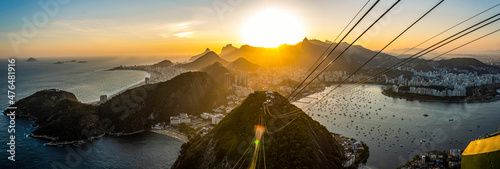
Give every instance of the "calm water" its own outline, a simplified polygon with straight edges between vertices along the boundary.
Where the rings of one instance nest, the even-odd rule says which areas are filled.
[[[421,152],[434,149],[447,150],[452,148],[465,149],[469,142],[485,134],[500,131],[500,115],[498,111],[500,107],[500,102],[464,104],[409,101],[402,99],[389,98],[381,94],[381,87],[370,85],[360,91],[331,99],[315,107],[307,112],[316,120],[326,126],[330,131],[338,133],[364,141],[369,145],[371,154],[367,164],[372,168],[394,168]],[[0,168],[12,167],[29,168],[65,167],[84,168],[168,168],[173,164],[179,153],[182,142],[178,140],[167,136],[151,133],[146,133],[129,136],[113,137],[105,137],[77,147],[73,146],[56,147],[43,145],[47,141],[26,137],[32,130],[31,122],[17,119],[16,162],[12,163],[6,159],[7,151],[8,134],[6,130],[8,122],[7,117],[0,115],[0,148],[1,152]],[[102,71],[121,64],[126,65],[152,63],[156,61],[137,59],[130,59],[98,58],[85,60],[90,62],[85,64],[69,63],[57,65],[51,63],[62,59],[49,59],[33,63],[27,63],[21,58],[17,64],[16,95],[16,100],[42,89],[57,88],[73,92],[80,101],[90,101],[97,98],[102,94],[110,93],[142,80],[146,74],[139,71]],[[301,102],[315,101],[319,97],[331,89],[327,89],[323,92],[304,98]],[[5,97],[0,97],[0,105],[5,108],[7,101]],[[0,74],[0,79],[6,79],[6,74]],[[7,61],[1,60],[0,65],[6,65]],[[6,96],[6,89],[0,93]],[[300,107],[303,103],[295,103]],[[428,118],[422,115],[429,114]]]
[[[449,149],[465,149],[470,141],[484,135],[500,131],[500,102],[482,103],[446,103],[411,101],[383,96],[381,92],[381,86],[368,85],[363,88],[357,88],[356,92],[334,97],[323,103],[312,108],[307,113],[324,125],[332,132],[338,133],[366,142],[370,149],[370,155],[367,165],[371,168],[394,168],[407,161],[422,152],[435,149],[449,151]],[[323,92],[311,95],[299,101],[302,102],[314,101],[332,89],[327,87]],[[296,102],[299,107],[305,104]],[[350,85],[345,84],[340,90]],[[423,117],[426,113],[429,117]]]
[[[16,119],[16,162],[7,161],[8,152],[6,152],[9,133],[7,134],[8,118],[2,114],[0,118],[0,164],[0,168],[49,168],[54,167],[59,168],[63,167],[78,168],[168,168],[176,161],[182,142],[176,139],[166,136],[153,133],[146,133],[129,136],[113,137],[105,137],[83,145],[58,147],[43,145],[48,141],[32,138],[26,136],[34,129],[28,120]],[[111,93],[143,80],[147,73],[139,71],[103,71],[119,65],[137,65],[154,63],[159,60],[146,60],[142,58],[133,58],[121,59],[109,57],[107,58],[84,58],[89,63],[76,63],[54,64],[52,62],[68,60],[55,58],[43,59],[38,62],[23,62],[27,59],[18,59],[16,66],[16,100],[30,95],[39,90],[57,88],[74,93],[81,102],[96,100],[100,95]],[[7,88],[5,87],[0,98],[0,104],[3,111],[7,105],[6,92]],[[0,79],[4,79],[6,85],[6,72],[0,74]],[[6,59],[0,61],[0,65],[7,67]],[[70,58],[79,60],[79,58]]]
[[[47,58],[39,59],[39,62],[25,62],[26,59],[17,59],[16,66],[16,99],[24,98],[42,89],[50,89],[55,88],[68,91],[73,93],[77,96],[78,100],[83,102],[98,99],[100,95],[107,94],[143,80],[147,73],[140,71],[104,71],[118,65],[144,64],[150,62],[138,59],[121,59],[110,57],[106,58],[83,58],[89,63],[78,63],[70,62],[62,64],[52,64],[57,61],[66,61],[70,59]],[[3,84],[7,84],[7,72],[5,68],[5,72],[0,74],[0,78]],[[7,60],[3,58],[0,62],[1,65],[7,68]],[[6,95],[7,91],[1,90],[2,95]],[[2,101],[0,105],[5,106],[6,101]],[[75,60],[81,60],[77,58]]]

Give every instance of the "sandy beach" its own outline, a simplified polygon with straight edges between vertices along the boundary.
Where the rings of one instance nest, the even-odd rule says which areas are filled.
[[[169,129],[152,129],[151,132],[152,132],[165,135],[173,137],[178,139],[184,142],[188,142],[189,140],[187,136],[174,131]]]

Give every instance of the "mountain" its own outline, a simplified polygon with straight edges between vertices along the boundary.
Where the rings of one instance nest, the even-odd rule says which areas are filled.
[[[266,102],[267,97],[265,93],[256,91],[248,96],[243,103],[234,109],[219,122],[209,133],[202,137],[197,137],[182,145],[181,153],[172,167],[174,169],[182,169],[186,168],[195,169],[244,167],[248,168],[256,145],[262,145],[261,150],[265,151],[266,167],[262,161],[255,168],[299,168],[307,166],[309,168],[342,168],[342,160],[344,160],[343,149],[328,130],[318,122],[314,120],[297,107],[287,102],[282,105],[278,104],[286,98],[277,93],[273,93],[275,105],[268,107],[273,116],[263,112],[263,103]],[[266,131],[262,136],[261,142],[255,141],[255,124],[260,124],[266,126]],[[283,118],[273,118],[273,117],[290,111],[297,111],[298,114]]]
[[[242,58],[238,58],[238,59],[232,62],[227,65],[228,68],[233,70],[249,72],[255,72],[259,67],[260,66],[251,62],[246,59]]]
[[[486,70],[493,70],[500,71],[500,68],[490,65],[484,63],[474,58],[453,58],[451,59],[447,59],[435,61],[438,65],[437,67],[439,67],[444,68],[444,67],[452,69],[465,70],[472,72],[484,73],[488,73],[491,72]]]
[[[14,106],[18,106],[19,107],[16,112],[16,116],[25,117],[32,120],[36,119],[37,123],[43,123],[50,118],[50,114],[47,113],[58,103],[63,100],[69,100],[78,101],[76,97],[73,93],[55,89],[50,89],[46,90],[39,91],[26,98],[24,98],[16,102]],[[30,105],[28,106],[22,106],[24,105]]]
[[[193,56],[189,59],[189,62],[191,62],[197,59],[211,51],[209,48],[205,48],[207,49],[203,52],[197,55]]]
[[[223,65],[227,65],[229,62],[219,57],[215,52],[211,51],[205,54],[197,59],[191,62],[185,64],[179,65],[181,67],[192,70],[200,70],[203,68],[213,64],[216,62],[218,62],[222,64]]]
[[[227,52],[221,57],[227,60],[235,60],[238,58],[242,58],[261,66],[298,66],[309,67],[315,63],[319,58],[323,58],[328,47],[337,45],[337,43],[331,42],[325,42],[317,40],[310,40],[304,37],[304,40],[294,45],[282,45],[277,48],[273,48],[253,47],[248,45],[244,45],[239,48],[229,53]],[[358,45],[353,45],[329,67],[329,70],[350,71],[354,71],[377,52],[370,50]],[[349,43],[342,42],[321,65],[325,65],[336,58],[341,52],[349,46]],[[368,66],[378,65],[394,58],[395,57],[384,53],[381,53],[371,61]]]
[[[233,46],[231,45],[233,44],[227,44],[227,45],[223,47],[221,51],[220,56],[224,58],[227,54],[228,55],[233,52],[237,50],[239,48],[237,48]],[[228,61],[232,61],[235,59],[231,59]]]
[[[73,94],[64,91],[54,90],[47,90],[41,91],[20,100],[14,106],[18,107],[16,116],[27,117],[31,119],[36,119],[35,124],[38,128],[30,136],[43,138],[51,140],[50,144],[68,144],[76,142],[80,142],[107,134],[123,134],[139,132],[149,130],[152,124],[160,122],[165,122],[169,123],[169,117],[181,113],[186,113],[190,115],[197,115],[202,112],[210,110],[226,101],[227,92],[225,88],[206,73],[204,72],[188,72],[177,76],[170,80],[165,82],[154,84],[145,85],[128,90],[112,98],[103,104],[97,106],[85,104],[78,102]],[[5,110],[4,114],[9,113]]]
[[[231,74],[231,72],[225,67],[220,63],[219,62],[215,62],[215,63],[202,69],[201,70],[201,71],[206,72],[218,82],[222,83],[224,80],[225,74]]]
[[[161,67],[169,67],[175,64],[169,60],[164,60],[162,61],[157,63],[151,66],[154,68]]]

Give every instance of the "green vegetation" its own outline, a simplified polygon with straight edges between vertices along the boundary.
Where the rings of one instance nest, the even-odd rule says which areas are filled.
[[[258,145],[265,145],[266,163],[268,168],[302,168],[307,165],[310,168],[342,168],[341,162],[344,158],[341,154],[341,146],[333,138],[328,130],[316,121],[312,119],[292,104],[286,103],[282,106],[279,105],[280,101],[285,99],[277,93],[274,93],[276,105],[268,107],[273,115],[281,114],[293,110],[297,110],[300,112],[295,120],[291,121],[297,116],[292,116],[288,118],[278,119],[265,114],[262,109],[262,104],[266,99],[266,95],[262,92],[250,94],[244,102],[232,111],[212,130],[206,135],[198,139],[194,139],[182,146],[181,154],[172,168],[226,168],[234,166],[240,157],[244,154],[245,150],[249,147],[249,154],[252,154],[256,144],[254,143],[255,139],[254,125],[259,124],[259,118],[263,118],[267,128],[267,132],[263,135],[264,139]],[[242,160],[243,167],[248,166],[251,160],[251,155],[247,155]],[[289,124],[281,130],[277,130],[289,122]],[[261,162],[258,167],[263,168],[264,164]],[[273,131],[277,131],[276,134],[268,134]]]
[[[96,109],[94,106],[83,104],[79,102],[67,99],[60,102],[48,113],[52,115],[49,120],[38,128],[33,134],[38,135],[46,135],[51,136],[57,133],[58,141],[64,141],[85,140],[94,135],[88,135],[82,134],[85,129],[89,131],[98,128],[98,117],[96,114]],[[97,134],[102,134],[100,133],[94,133]]]
[[[36,119],[37,130],[33,132],[33,136],[40,136],[45,138],[49,138],[53,141],[60,142],[82,141],[87,139],[105,134],[121,134],[149,130],[152,124],[160,122],[168,122],[170,116],[182,113],[187,113],[191,115],[210,110],[217,105],[225,101],[227,93],[225,89],[206,73],[202,72],[188,72],[180,75],[166,82],[156,84],[146,85],[130,89],[98,106],[84,104],[77,101],[75,96],[71,93],[57,90],[46,90],[38,92],[17,102],[15,106],[19,107],[17,115],[32,119]],[[192,134],[189,137],[197,137]]]

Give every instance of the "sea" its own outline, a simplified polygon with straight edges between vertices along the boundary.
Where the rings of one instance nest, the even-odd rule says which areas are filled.
[[[370,156],[364,168],[375,168],[382,169],[395,168],[409,161],[416,155],[429,150],[439,150],[448,152],[452,149],[464,150],[470,142],[486,135],[500,131],[500,101],[484,103],[453,103],[413,101],[397,98],[388,97],[382,94],[382,85],[360,85],[355,88],[350,88],[351,84],[343,84],[341,87],[332,91],[332,87],[327,87],[324,91],[312,94],[294,103],[299,107],[304,107],[321,99],[329,93],[331,97],[327,97],[326,101],[319,103],[306,111],[313,119],[318,121],[331,132],[338,133],[366,143],[369,148]]]
[[[170,168],[178,157],[182,141],[168,136],[154,133],[144,133],[127,136],[108,136],[77,146],[73,145],[65,146],[45,146],[48,141],[29,137],[29,133],[35,130],[32,122],[25,119],[16,119],[15,130],[15,162],[7,159],[10,154],[6,151],[10,148],[7,144],[10,140],[10,134],[7,130],[9,123],[9,118],[1,113],[0,118],[0,168]],[[15,67],[16,77],[15,101],[19,100],[41,90],[48,89],[59,89],[74,93],[80,102],[92,102],[98,100],[100,95],[110,95],[126,89],[136,84],[143,82],[148,73],[141,71],[127,70],[105,71],[114,67],[122,65],[141,65],[155,63],[162,60],[157,58],[131,57],[71,57],[67,58],[37,58],[39,62],[26,62],[27,58],[20,58],[16,59]],[[4,87],[1,91],[0,104],[3,111],[8,106],[7,87],[7,59],[1,59],[0,64],[4,66],[4,73],[0,72],[0,79],[4,79]],[[66,62],[72,60],[81,61],[87,61],[87,63]],[[60,64],[53,64],[59,61],[66,63]]]
[[[465,149],[469,142],[483,136],[500,130],[500,102],[478,103],[451,103],[412,101],[388,97],[382,94],[382,85],[364,85],[337,95],[305,111],[311,116],[325,126],[329,131],[345,135],[367,143],[370,151],[370,156],[364,168],[395,168],[422,152],[435,149],[446,151],[453,149]],[[8,160],[8,144],[10,135],[7,131],[9,120],[6,116],[0,114],[0,168],[170,168],[178,157],[182,141],[171,137],[154,133],[144,133],[127,136],[106,136],[78,146],[46,146],[47,141],[29,137],[29,133],[33,131],[32,122],[25,119],[16,119],[15,162]],[[140,71],[104,71],[118,65],[138,65],[154,63],[160,61],[156,59],[107,57],[91,58],[84,57],[71,59],[88,61],[88,63],[69,62],[62,64],[52,64],[58,61],[68,61],[68,58],[39,58],[40,62],[24,62],[28,58],[18,59],[16,63],[16,100],[26,97],[39,90],[56,88],[74,93],[81,102],[90,102],[97,99],[100,95],[114,93],[143,81],[147,73]],[[323,91],[312,94],[294,103],[300,107],[318,100],[333,89],[328,87]],[[4,110],[8,106],[7,87],[1,90],[0,104]],[[4,79],[4,86],[7,86],[7,60],[0,60],[0,65],[5,66],[4,73],[0,73],[0,79]],[[341,88],[337,89],[332,93],[348,88],[349,84],[344,84]]]

